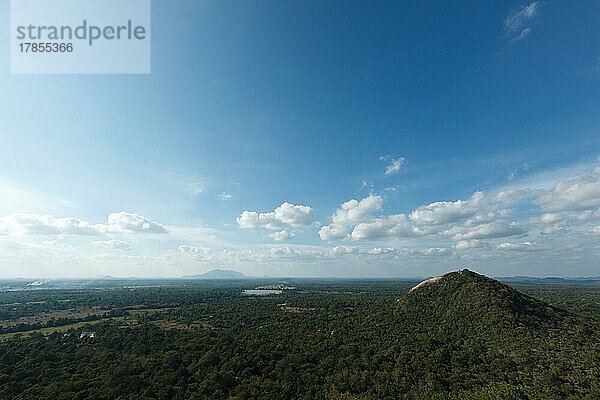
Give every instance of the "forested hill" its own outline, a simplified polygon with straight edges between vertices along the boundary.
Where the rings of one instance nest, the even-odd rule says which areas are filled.
[[[473,398],[490,399],[514,398],[527,399],[597,398],[600,394],[596,380],[600,377],[599,332],[598,320],[574,314],[522,293],[512,287],[495,280],[468,270],[461,270],[424,281],[397,300],[394,321],[404,345],[430,349],[436,356],[428,355],[419,363],[422,373],[431,374],[426,365],[435,366],[433,374],[439,382],[445,382],[455,387],[454,392],[460,387],[466,389],[481,382],[495,382],[475,394]],[[414,356],[402,360],[409,363],[415,363]],[[456,398],[472,398],[463,393]]]
[[[419,320],[418,329],[424,331],[447,329],[449,334],[464,334],[465,330],[490,334],[512,332],[523,329],[545,329],[560,328],[568,321],[579,325],[583,321],[572,320],[567,312],[551,305],[521,293],[512,287],[490,278],[465,269],[427,280],[414,287],[408,294],[398,300],[398,308],[406,318]]]

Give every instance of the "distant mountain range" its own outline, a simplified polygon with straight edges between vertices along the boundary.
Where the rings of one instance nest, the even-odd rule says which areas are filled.
[[[215,269],[201,274],[193,275],[187,275],[182,277],[182,279],[189,279],[226,280],[238,280],[250,278],[244,274],[237,271],[231,270]]]
[[[505,283],[512,284],[560,284],[575,284],[579,285],[584,284],[600,284],[600,277],[548,277],[540,278],[536,277],[518,276],[512,277],[499,277],[495,279]]]
[[[419,277],[388,277],[384,278],[376,277],[295,277],[273,276],[261,275],[263,276],[249,276],[235,270],[221,269],[214,269],[204,273],[193,275],[186,275],[179,278],[145,277],[118,277],[107,275],[96,278],[23,278],[23,277],[8,279],[0,279],[0,282],[10,282],[23,284],[28,287],[55,286],[61,283],[70,282],[74,281],[84,283],[96,282],[137,281],[162,281],[167,280],[190,279],[238,280],[247,279],[268,279],[323,280],[394,280],[408,282],[417,282],[427,278]],[[560,285],[600,285],[600,277],[596,276],[584,277],[541,277],[519,276],[507,276],[505,277],[494,277],[498,281],[507,284]]]

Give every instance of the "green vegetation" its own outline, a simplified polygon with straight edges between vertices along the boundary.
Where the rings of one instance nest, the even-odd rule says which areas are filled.
[[[0,293],[0,319],[5,329],[27,320],[39,325],[54,321],[52,314],[96,318],[92,321],[71,321],[54,332],[43,326],[25,335],[6,334],[0,344],[0,399],[459,399],[600,399],[600,289],[596,286],[578,287],[529,285],[516,289],[465,270],[409,292],[414,283],[387,281],[297,281],[284,283],[297,288],[274,296],[241,296],[242,291],[257,286],[247,282],[199,282],[182,286],[136,288],[57,290]],[[94,338],[79,338],[83,330],[94,332]]]
[[[91,329],[91,326],[95,325],[95,324],[109,320],[115,320],[119,318],[110,318],[103,321],[102,320],[98,320],[91,322],[80,322],[58,326],[54,326],[36,329],[27,330],[9,333],[0,334],[0,341],[15,337],[16,336],[29,336],[37,334],[50,335],[55,333],[68,332],[72,330],[80,328]]]

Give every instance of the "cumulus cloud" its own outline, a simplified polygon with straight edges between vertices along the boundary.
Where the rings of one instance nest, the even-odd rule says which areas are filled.
[[[537,191],[529,188],[523,189],[513,189],[508,189],[498,192],[492,196],[487,197],[487,201],[483,203],[487,205],[500,206],[507,206],[519,201],[532,197]]]
[[[128,250],[132,248],[131,244],[127,242],[120,240],[113,239],[113,240],[100,241],[96,241],[90,242],[90,246],[97,247],[106,249],[123,250]]]
[[[426,234],[426,231],[419,230],[417,227],[412,224],[404,214],[397,214],[382,218],[375,219],[371,222],[367,222],[356,225],[351,234],[351,238],[357,240],[382,238],[383,237],[400,237],[417,236]]]
[[[416,223],[423,224],[437,225],[455,221],[460,219],[473,213],[473,210],[466,206],[466,202],[461,200],[453,202],[436,202],[421,206],[415,210],[410,215],[410,219]]]
[[[320,229],[319,234],[322,240],[329,240],[349,238],[351,233],[355,226],[362,222],[370,220],[374,213],[382,209],[383,199],[377,195],[371,195],[359,201],[352,199],[342,204],[332,217],[330,224],[324,226]]]
[[[126,232],[133,233],[148,233],[163,234],[168,233],[167,229],[162,225],[152,221],[140,215],[122,211],[117,213],[109,213],[107,218],[108,224],[103,226],[100,224],[99,229],[106,229],[107,232],[114,233]]]
[[[517,42],[529,35],[539,16],[542,3],[538,1],[536,1],[529,4],[510,11],[504,22],[505,31],[511,42]]]
[[[407,160],[403,157],[399,157],[401,158],[392,159],[391,163],[386,167],[385,175],[387,176],[392,175],[400,171],[402,167],[406,164]]]
[[[475,231],[477,227],[484,225],[498,222],[510,215],[510,209],[502,208],[521,198],[524,192],[513,190],[506,190],[491,196],[487,195],[483,192],[475,192],[469,199],[465,200],[435,202],[418,207],[408,215],[400,213],[382,217],[375,217],[373,213],[382,209],[382,197],[372,195],[360,201],[352,200],[343,204],[332,217],[330,224],[322,227],[319,233],[323,240],[343,239],[364,240],[370,240],[389,237],[400,238],[433,235],[447,231],[452,228],[460,228],[466,231]]]
[[[458,221],[476,213],[484,201],[486,197],[483,192],[477,192],[472,195],[470,199],[466,201],[460,200],[452,202],[445,201],[432,203],[416,208],[410,215],[410,219],[418,224],[431,225],[439,225]]]
[[[507,206],[518,200],[525,195],[525,191],[509,190],[505,190],[490,196],[484,192],[478,191],[474,193],[467,200],[447,201],[434,202],[426,205],[420,206],[410,213],[409,218],[413,222],[418,226],[437,226],[462,222],[469,226],[475,226],[491,222],[497,219],[506,217],[510,214],[510,210],[502,208]]]
[[[242,228],[248,229],[253,228],[260,226],[259,219],[259,213],[252,211],[243,211],[240,216],[236,218],[238,225]]]
[[[433,263],[446,258],[455,258],[474,260],[509,256],[510,252],[541,252],[536,242],[541,243],[545,240],[557,242],[562,239],[555,234],[566,232],[577,234],[588,241],[595,239],[591,236],[600,233],[600,193],[596,191],[600,175],[600,170],[597,168],[585,175],[559,174],[553,173],[553,181],[545,175],[544,185],[539,185],[538,180],[526,181],[520,178],[518,185],[508,189],[489,193],[478,191],[463,199],[430,202],[399,213],[383,213],[383,197],[373,194],[361,199],[352,199],[342,203],[330,218],[329,222],[320,228],[319,235],[323,241],[350,240],[357,246],[359,241],[372,241],[373,248],[346,246],[338,246],[324,250],[308,250],[304,248],[278,247],[271,250],[269,256],[271,261],[288,262],[292,259],[319,262],[335,258],[367,261],[375,258],[385,263],[404,258]],[[241,227],[264,227],[278,230],[270,235],[275,241],[289,239],[289,229],[284,229],[284,218],[280,217],[279,208],[273,211],[264,213],[248,211],[241,214],[237,221]],[[402,243],[416,243],[414,248],[396,248]],[[424,247],[424,237],[436,247]],[[540,255],[546,256],[548,245]]]
[[[277,232],[272,233],[269,235],[273,240],[278,241],[284,241],[289,240],[297,236],[293,233],[286,230],[282,230]]]
[[[243,211],[240,216],[235,219],[241,228],[247,229],[260,227],[270,229],[280,229],[286,227],[295,227],[310,226],[314,221],[314,211],[311,207],[303,205],[296,205],[286,202],[284,202],[272,212],[259,213],[254,211]]]
[[[576,178],[563,180],[556,183],[552,190],[540,196],[537,201],[543,211],[585,210],[589,210],[600,206],[600,175],[595,169],[593,173],[581,176]]]
[[[0,218],[0,230],[17,236],[26,235],[99,235],[109,233],[157,233],[162,234],[168,232],[164,226],[139,215],[125,212],[109,213],[107,219],[107,224],[92,224],[86,221],[71,217],[56,217],[48,215],[24,214],[12,214],[6,217]]]
[[[31,234],[32,235],[55,235],[62,234],[85,235],[97,235],[102,232],[95,226],[85,221],[72,217],[58,218],[48,215],[24,214],[12,214],[0,219],[0,230],[18,236]]]
[[[487,239],[507,237],[525,234],[526,232],[525,228],[520,224],[515,222],[509,223],[500,220],[492,222],[472,227],[473,226],[455,226],[444,232],[446,235],[451,236],[454,240],[459,241],[477,239]]]

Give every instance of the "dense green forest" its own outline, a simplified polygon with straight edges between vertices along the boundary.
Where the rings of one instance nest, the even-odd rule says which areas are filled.
[[[437,399],[600,399],[600,286],[528,285],[514,288],[464,270],[408,292],[416,283],[392,281],[300,281],[289,284],[296,288],[277,295],[245,296],[242,291],[257,286],[251,282],[208,282],[146,287],[92,288],[2,292],[0,300],[0,399]]]

